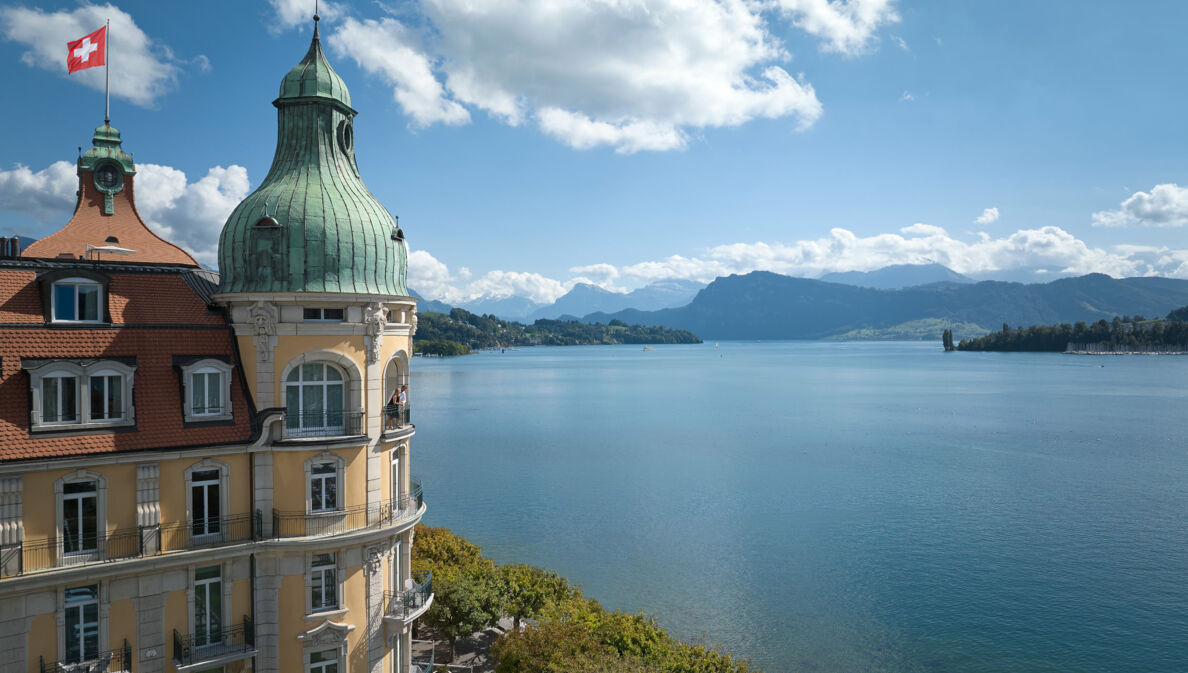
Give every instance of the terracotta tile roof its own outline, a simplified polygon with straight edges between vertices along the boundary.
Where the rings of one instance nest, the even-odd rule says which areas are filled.
[[[82,193],[72,218],[62,229],[29,245],[21,254],[28,258],[85,258],[87,244],[94,246],[107,245],[106,238],[113,236],[119,240],[117,246],[137,251],[132,254],[120,254],[118,261],[162,263],[198,266],[197,262],[186,251],[154,234],[141,219],[135,207],[135,177],[126,176],[124,188],[113,196],[114,215],[103,215],[104,195],[94,185],[91,172],[84,172],[80,180]]]
[[[0,264],[0,329],[0,462],[249,441],[252,435],[251,410],[240,375],[240,367],[234,366],[231,385],[234,422],[226,425],[188,426],[183,425],[183,390],[179,373],[173,366],[173,355],[212,355],[235,360],[235,339],[222,314],[210,309],[182,278],[183,268],[140,271],[102,269],[111,276],[110,295],[113,326],[63,328],[45,325],[34,269],[8,268]],[[29,433],[30,377],[21,370],[21,358],[72,358],[136,357],[137,366],[132,397],[136,415],[136,428],[73,435]],[[89,269],[107,265],[85,265]]]

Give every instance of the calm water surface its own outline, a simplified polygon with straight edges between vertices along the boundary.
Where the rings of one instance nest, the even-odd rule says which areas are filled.
[[[417,429],[414,464],[425,485],[429,525],[446,526],[480,544],[496,562],[526,562],[558,570],[610,608],[651,613],[680,636],[722,644],[766,671],[1011,672],[1188,672],[1188,357],[941,353],[933,343],[724,343],[694,346],[534,348],[449,359],[416,359],[411,397]]]

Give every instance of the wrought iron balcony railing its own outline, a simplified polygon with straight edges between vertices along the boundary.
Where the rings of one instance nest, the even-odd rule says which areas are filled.
[[[395,499],[382,501],[371,505],[362,505],[320,512],[286,511],[273,510],[272,535],[279,538],[338,534],[371,527],[381,527],[395,525],[414,518],[424,502],[420,482],[413,481],[410,493]]]
[[[173,632],[173,659],[176,666],[187,666],[215,660],[229,661],[239,655],[245,657],[251,655],[255,650],[255,636],[254,625],[251,619],[245,615],[241,623],[215,631],[181,635],[175,628]]]
[[[418,582],[413,579],[407,580],[407,585],[402,591],[385,591],[385,614],[406,621],[413,615],[424,608],[433,594],[432,585],[432,571],[430,571]]]
[[[249,514],[215,517],[114,530],[100,535],[65,536],[22,541],[0,545],[0,577],[15,576],[35,571],[146,556],[198,547],[238,542],[256,539],[261,529],[261,519]]]
[[[365,416],[362,411],[326,411],[312,412],[288,411],[284,414],[283,439],[325,438],[330,437],[351,437],[364,435],[364,424]]]
[[[384,432],[390,432],[402,429],[411,425],[410,414],[410,407],[406,405],[387,404],[384,408]]]
[[[132,662],[131,651],[128,641],[124,639],[122,648],[102,653],[97,658],[80,661],[63,661],[45,662],[44,657],[40,658],[40,673],[105,673],[132,672]]]

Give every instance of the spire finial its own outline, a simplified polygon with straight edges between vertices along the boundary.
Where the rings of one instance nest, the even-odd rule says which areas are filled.
[[[318,0],[315,0],[315,12],[313,16],[313,19],[315,23],[314,30],[314,39],[318,39],[319,35],[318,27],[320,19],[318,8]]]

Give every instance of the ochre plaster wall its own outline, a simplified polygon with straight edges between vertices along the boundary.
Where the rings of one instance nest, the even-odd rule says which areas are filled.
[[[111,602],[110,607],[108,627],[110,643],[107,649],[114,651],[121,649],[126,638],[134,657],[137,651],[136,632],[137,621],[134,603],[131,598]]]
[[[291,512],[304,512],[306,508],[306,492],[308,488],[305,481],[305,462],[313,457],[326,453],[337,455],[345,461],[343,484],[339,484],[340,507],[349,507],[366,504],[366,470],[365,447],[359,447],[324,452],[320,450],[275,452],[273,459],[274,506],[278,511]]]
[[[40,673],[39,662],[39,657],[43,657],[47,661],[58,661],[57,646],[57,629],[56,614],[49,613],[35,616],[28,634],[28,653],[27,660],[29,673]]]

